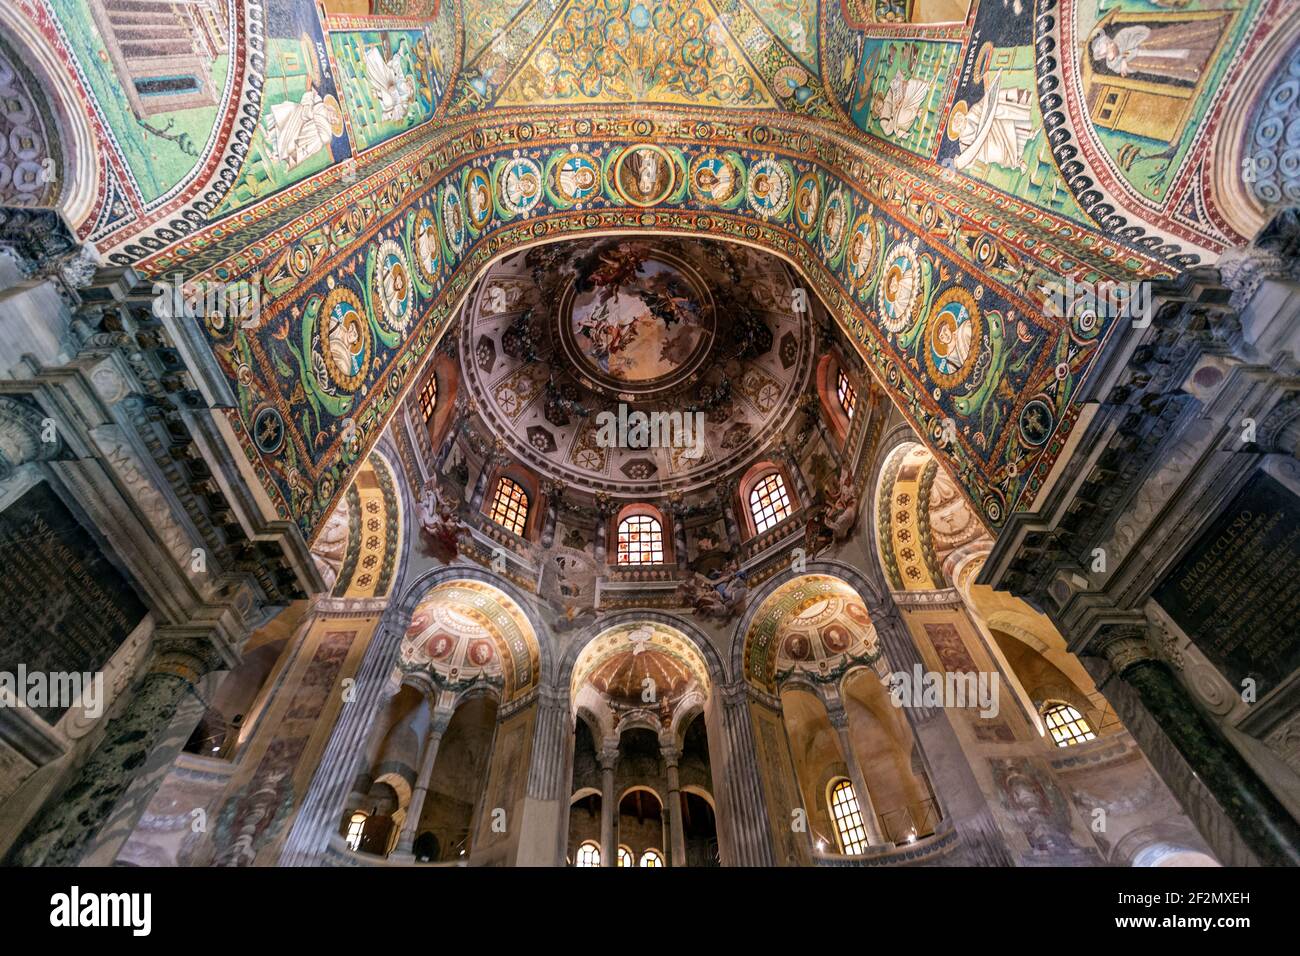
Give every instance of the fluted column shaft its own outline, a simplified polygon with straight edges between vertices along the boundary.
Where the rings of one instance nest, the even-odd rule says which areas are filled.
[[[681,751],[669,745],[662,745],[661,754],[664,761],[668,786],[667,805],[671,850],[671,865],[677,867],[686,866],[686,853],[680,791],[679,765]]]
[[[435,711],[430,723],[416,780],[396,849],[397,854],[408,854],[412,852],[414,843],[441,741],[450,720],[450,713],[443,711]]]
[[[861,813],[869,844],[875,846],[886,842],[881,830],[879,822],[867,784],[851,740],[848,726],[847,715],[841,707],[830,712],[830,720],[837,734],[843,756]]]
[[[48,803],[17,841],[7,860],[14,866],[75,866],[80,862],[136,776],[142,772],[186,696],[194,693],[203,677],[224,665],[210,640],[194,634],[168,635],[173,630],[189,632],[189,628],[159,628],[155,637],[153,657],[145,677],[123,711],[108,722],[103,739],[84,762],[72,782],[57,799]],[[177,753],[184,746],[185,738],[175,734]],[[196,723],[203,710],[196,708]]]
[[[601,867],[617,866],[617,856],[615,838],[615,825],[617,810],[615,803],[615,769],[618,757],[617,740],[611,745],[608,741],[598,756],[602,777],[601,823]]]

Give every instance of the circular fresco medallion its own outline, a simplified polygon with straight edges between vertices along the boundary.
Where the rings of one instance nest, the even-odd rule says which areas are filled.
[[[821,637],[826,650],[832,654],[841,654],[847,651],[852,643],[852,635],[842,624],[834,623],[828,625],[821,630]]]
[[[932,379],[942,388],[952,388],[962,383],[971,373],[980,352],[982,341],[982,316],[971,294],[961,287],[955,286],[944,291],[936,301],[927,324],[925,338],[925,355],[926,365]]]
[[[524,157],[517,157],[507,162],[500,172],[499,185],[501,204],[514,215],[523,215],[535,207],[541,198],[542,176],[540,168],[534,160]]]
[[[919,303],[920,268],[916,255],[910,246],[901,242],[894,245],[886,255],[882,278],[877,292],[878,304],[884,326],[889,332],[896,333],[912,326]]]
[[[792,634],[786,638],[783,646],[784,656],[790,659],[798,661],[807,661],[811,655],[811,643],[807,636],[800,634]]]
[[[794,202],[794,210],[796,219],[801,229],[810,233],[816,226],[820,208],[821,190],[820,184],[815,174],[806,172],[800,179],[795,189]]]
[[[833,259],[838,255],[846,233],[848,212],[845,198],[842,189],[836,188],[827,198],[823,212],[821,230],[821,248],[827,259]]]
[[[442,215],[445,236],[452,251],[458,256],[464,249],[466,226],[460,192],[454,185],[448,185],[445,189],[442,201]]]
[[[422,277],[430,284],[436,279],[440,263],[440,253],[436,219],[429,209],[422,209],[417,213],[414,223],[414,246],[418,268]]]
[[[692,193],[699,201],[717,205],[725,204],[736,196],[743,182],[743,173],[734,163],[724,156],[715,152],[709,152],[696,159],[690,167],[689,180]]]
[[[554,167],[554,181],[555,191],[561,199],[569,203],[582,202],[594,195],[600,188],[600,172],[594,160],[589,155],[573,152],[564,156]]]
[[[763,217],[780,216],[787,206],[791,191],[791,174],[782,164],[772,159],[764,159],[751,165],[748,176],[747,195],[750,206]]]
[[[340,389],[350,392],[360,386],[368,369],[371,340],[370,328],[358,297],[351,289],[340,286],[327,296],[321,308],[319,329],[317,338],[320,354],[329,378]]]
[[[394,240],[386,240],[380,244],[377,254],[377,263],[374,275],[374,296],[380,303],[382,315],[386,325],[394,331],[404,332],[411,321],[414,298],[414,291],[406,258],[400,246]]]
[[[634,242],[616,242],[607,248],[566,287],[558,312],[560,340],[574,362],[602,384],[617,391],[647,392],[677,384],[700,364],[713,340],[714,322],[712,301],[695,270],[663,253],[648,254],[646,245]]]
[[[850,618],[864,627],[870,625],[871,621],[870,616],[864,605],[856,601],[851,600],[845,604],[845,611]]]
[[[457,638],[443,630],[431,636],[425,643],[424,648],[425,657],[433,661],[440,661],[449,658],[455,647]]]
[[[876,234],[874,221],[868,214],[862,214],[857,220],[853,228],[849,242],[847,257],[850,276],[855,287],[864,284],[869,280],[874,263],[876,250]]]
[[[496,656],[495,648],[492,641],[483,639],[478,639],[470,642],[468,650],[466,663],[472,666],[483,668],[491,664]]]
[[[666,150],[656,145],[643,144],[628,149],[618,158],[615,168],[615,183],[619,193],[626,201],[636,206],[647,207],[663,201],[673,190],[676,180],[676,168],[673,160]]]
[[[493,210],[491,181],[487,173],[483,168],[474,167],[467,173],[465,183],[465,194],[470,224],[474,230],[482,230],[491,218]]]

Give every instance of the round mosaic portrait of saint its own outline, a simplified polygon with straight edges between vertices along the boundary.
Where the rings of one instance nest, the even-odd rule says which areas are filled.
[[[601,383],[618,390],[650,391],[678,382],[700,364],[713,339],[713,307],[702,281],[688,265],[653,251],[643,243],[619,241],[604,246],[588,259],[566,292],[559,311],[561,339],[577,365]]]
[[[353,391],[360,385],[368,366],[370,346],[370,330],[358,296],[348,288],[340,286],[327,297],[320,311],[319,343],[321,356],[329,376],[336,386],[345,391]]]
[[[653,206],[666,198],[673,189],[676,179],[676,167],[670,155],[660,147],[647,144],[634,147],[620,156],[617,162],[615,179],[619,192],[628,202],[638,206]]]

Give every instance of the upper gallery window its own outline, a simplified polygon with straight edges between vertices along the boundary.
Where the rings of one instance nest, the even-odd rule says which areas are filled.
[[[663,529],[660,521],[650,515],[636,514],[624,518],[618,525],[617,565],[643,565],[664,563]]]
[[[1094,739],[1096,735],[1085,718],[1077,709],[1063,702],[1048,703],[1042,714],[1045,723],[1057,746],[1064,747]]]
[[[847,417],[851,420],[854,415],[857,400],[856,391],[850,382],[843,368],[839,368],[837,376],[837,394],[839,402]]]
[[[855,791],[849,780],[841,778],[833,784],[829,797],[830,807],[841,849],[845,855],[860,855],[868,846],[865,828]]]
[[[574,863],[575,867],[599,867],[601,864],[601,855],[599,846],[593,842],[585,842],[578,847],[576,859]]]
[[[792,512],[790,501],[782,476],[777,472],[773,472],[759,481],[750,494],[750,507],[757,532],[762,533],[787,518]]]
[[[353,812],[349,822],[346,839],[347,844],[351,850],[357,851],[361,843],[362,835],[368,818],[367,814],[361,811]]]
[[[647,849],[642,855],[639,862],[639,867],[663,867],[664,863],[663,858],[657,850],[651,849]]]
[[[617,863],[618,867],[634,867],[634,858],[630,849],[625,846],[619,846],[618,851],[618,859]]]
[[[429,421],[433,416],[436,407],[438,391],[436,375],[431,374],[421,390],[419,397],[420,408],[424,421]]]
[[[491,519],[515,534],[522,536],[526,525],[529,505],[528,497],[520,485],[508,478],[503,477],[498,480],[489,513]]]

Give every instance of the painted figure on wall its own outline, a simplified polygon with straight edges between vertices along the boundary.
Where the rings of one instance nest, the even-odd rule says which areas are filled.
[[[984,97],[969,106],[962,100],[953,106],[949,121],[949,135],[960,142],[961,150],[954,160],[956,168],[964,170],[976,163],[1023,170],[1027,168],[1023,150],[1035,132],[1030,90],[1021,89],[1001,89],[1001,73],[994,72],[986,78]]]
[[[406,74],[400,51],[385,59],[379,47],[373,46],[367,49],[364,59],[367,80],[374,96],[380,105],[382,118],[389,121],[398,122],[404,120],[414,104],[414,86]]]
[[[263,125],[271,157],[289,172],[324,149],[328,149],[332,140],[343,133],[342,113],[336,98],[331,93],[322,98],[317,91],[309,86],[297,102],[287,101],[272,105],[264,118]]]
[[[919,53],[915,46],[910,46],[904,55],[902,64],[892,76],[886,89],[872,97],[872,114],[879,122],[882,132],[887,136],[906,136],[917,119],[923,111],[930,92],[930,85],[924,80],[912,75]]]
[[[1093,35],[1089,45],[1095,72],[1147,80],[1152,83],[1191,87],[1205,71],[1220,42],[1227,18],[1225,14],[1218,17],[1180,22],[1137,23],[1100,29]]]

